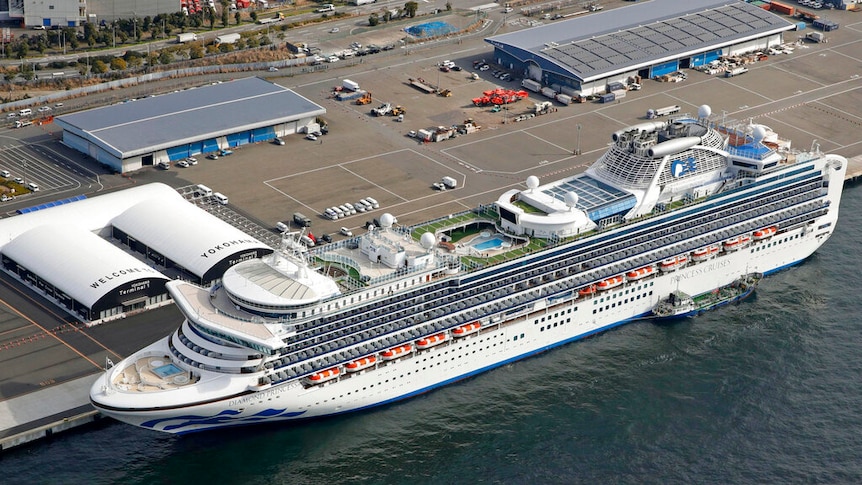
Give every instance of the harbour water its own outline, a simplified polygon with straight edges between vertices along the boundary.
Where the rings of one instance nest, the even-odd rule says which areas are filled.
[[[290,426],[253,427],[177,438],[109,421],[2,454],[2,483],[160,484],[165,483],[273,484],[434,483],[686,483],[862,483],[862,385],[862,327],[857,316],[862,305],[857,292],[862,234],[862,187],[848,186],[844,193],[838,228],[829,242],[804,263],[764,279],[751,299],[693,318],[666,324],[634,323],[397,404],[362,413]]]

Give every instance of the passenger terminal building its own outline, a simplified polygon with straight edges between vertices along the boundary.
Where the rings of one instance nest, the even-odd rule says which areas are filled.
[[[129,172],[164,161],[169,163],[191,156],[269,140],[296,133],[326,113],[323,107],[288,89],[259,78],[251,77],[137,100],[65,115],[55,118],[55,122],[62,128],[64,144],[85,154],[120,173]]]
[[[566,87],[581,95],[604,93],[609,83],[626,81],[636,75],[646,79],[674,72],[680,69],[704,65],[721,57],[751,52],[782,43],[782,33],[796,28],[795,24],[766,10],[739,0],[652,0],[632,4],[624,7],[582,15],[576,18],[488,38],[486,42],[494,45],[494,60],[505,67],[521,72],[524,78],[538,81],[548,86]]]
[[[220,279],[227,268],[238,262],[263,256],[272,252],[270,247],[187,201],[175,190],[163,184],[149,184],[118,192],[32,211],[0,221],[0,258],[2,269],[45,296],[82,321],[91,322],[110,318],[170,301],[164,284],[173,277],[206,285]]]

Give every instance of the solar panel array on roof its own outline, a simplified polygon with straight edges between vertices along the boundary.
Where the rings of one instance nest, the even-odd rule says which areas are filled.
[[[86,196],[82,194],[68,198],[63,199],[49,202],[29,207],[18,209],[17,212],[19,214],[23,214],[36,211],[41,210],[82,200],[86,199]]]
[[[634,6],[608,11],[519,32],[489,38],[489,42],[503,48],[508,45],[547,57],[582,80],[587,81],[615,72],[641,67],[659,61],[732,44],[794,28],[793,24],[767,11],[743,2],[687,2],[683,7],[677,2],[654,0],[641,8]],[[701,10],[683,11],[688,7],[700,6]],[[643,17],[622,15],[630,11]],[[547,34],[557,34],[558,38],[549,39]],[[579,32],[578,37],[570,38],[572,32]],[[676,8],[676,16],[669,14]],[[538,39],[544,40],[542,44],[536,44]]]
[[[542,192],[558,200],[565,202],[566,193],[573,192],[578,195],[578,201],[576,207],[586,213],[590,219],[596,221],[602,218],[628,210],[635,206],[636,200],[635,196],[604,183],[587,175],[582,175],[545,189]]]

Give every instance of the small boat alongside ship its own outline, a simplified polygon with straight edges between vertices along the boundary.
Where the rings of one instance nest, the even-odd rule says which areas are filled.
[[[653,310],[653,318],[680,318],[692,316],[729,304],[743,300],[752,294],[763,275],[762,273],[750,273],[743,276],[729,284],[716,289],[693,297],[681,291],[673,291],[669,296],[658,303]]]

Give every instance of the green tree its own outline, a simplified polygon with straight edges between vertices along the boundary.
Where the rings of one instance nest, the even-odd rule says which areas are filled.
[[[220,3],[222,9],[221,12],[221,22],[224,28],[229,26],[229,2],[226,0],[221,0]]]
[[[211,9],[207,9],[206,15],[210,30],[214,29],[214,24],[216,20],[215,10]]]
[[[369,18],[368,21],[370,26],[376,26],[380,23],[380,19],[377,13],[372,13]]]
[[[98,74],[102,74],[108,72],[109,68],[107,64],[101,60],[94,60],[91,64],[91,72]]]
[[[446,11],[451,11],[452,9],[452,5],[450,1],[447,1],[447,4],[446,2],[445,7]]]
[[[218,48],[221,53],[228,53],[233,51],[235,47],[231,44],[226,43],[218,44]]]
[[[124,70],[128,67],[126,62],[123,58],[117,57],[111,60],[110,66],[112,70],[116,71],[120,71]]]
[[[26,57],[29,51],[29,47],[26,41],[20,41],[16,43],[14,50],[15,54],[17,58],[22,59]]]
[[[234,16],[235,20],[237,25],[240,25],[242,20],[242,17],[241,12],[237,11]]]
[[[163,65],[167,65],[173,62],[174,58],[172,54],[169,50],[165,49],[160,52],[159,57],[159,62]]]
[[[204,51],[203,47],[201,43],[195,42],[190,45],[189,51],[189,55],[190,59],[199,59],[204,57]]]
[[[407,1],[404,6],[404,10],[406,13],[410,18],[414,18],[418,9],[418,3],[414,1]]]
[[[252,11],[250,14],[250,15],[252,22],[256,23],[258,19],[258,15],[256,11]]]

